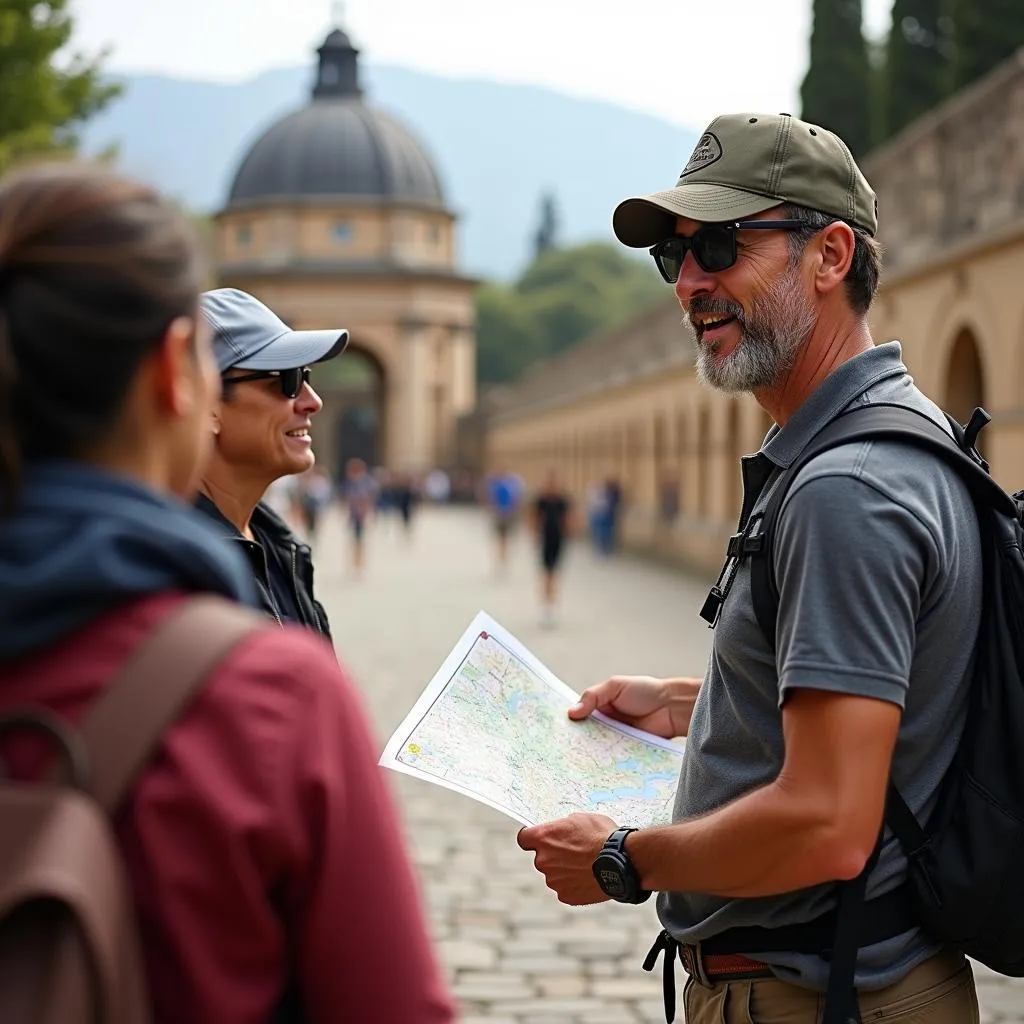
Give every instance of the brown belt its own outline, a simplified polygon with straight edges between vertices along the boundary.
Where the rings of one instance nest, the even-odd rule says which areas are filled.
[[[707,985],[722,982],[774,977],[769,965],[742,955],[730,954],[703,954],[698,946],[682,945],[680,949],[680,958],[687,973],[701,984]]]

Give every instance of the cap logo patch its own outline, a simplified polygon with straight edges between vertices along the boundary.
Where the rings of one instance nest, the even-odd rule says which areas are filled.
[[[680,179],[721,159],[723,153],[721,144],[715,135],[709,132],[701,136],[688,162],[680,174]]]

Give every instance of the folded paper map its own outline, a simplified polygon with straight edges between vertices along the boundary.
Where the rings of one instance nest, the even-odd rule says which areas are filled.
[[[499,624],[482,612],[478,614],[386,746],[379,764],[467,795],[529,826],[581,811],[606,814],[622,825],[647,826],[669,822],[684,747],[596,714],[582,723],[568,720],[567,710],[579,697]]]

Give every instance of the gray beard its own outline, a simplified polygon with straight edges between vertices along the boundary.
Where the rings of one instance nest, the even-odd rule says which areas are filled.
[[[714,352],[705,345],[698,343],[696,371],[701,382],[709,387],[726,392],[750,392],[775,386],[792,367],[800,350],[816,324],[816,314],[803,294],[795,267],[778,279],[769,292],[755,299],[750,313],[740,322],[741,338],[732,352],[723,359],[716,358]]]

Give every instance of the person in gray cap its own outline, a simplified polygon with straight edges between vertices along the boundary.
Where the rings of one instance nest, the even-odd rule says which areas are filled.
[[[687,1024],[833,1024],[861,1019],[966,1024],[979,1021],[974,981],[964,954],[930,938],[909,906],[907,852],[891,832],[880,842],[890,783],[919,822],[928,819],[963,732],[982,605],[982,548],[974,505],[964,482],[935,452],[896,440],[869,438],[819,451],[816,436],[845,412],[881,404],[911,410],[904,418],[953,434],[942,412],[913,384],[896,341],[875,346],[867,318],[880,274],[875,195],[843,141],[830,132],[787,115],[739,114],[718,117],[703,133],[673,188],[619,204],[613,228],[624,245],[647,248],[691,325],[702,381],[725,392],[750,392],[775,421],[759,452],[744,459],[742,524],[701,614],[716,630],[704,678],[613,677],[585,691],[569,716],[578,720],[597,710],[664,737],[688,737],[669,826],[582,813],[522,830],[518,840],[564,903],[643,902],[655,891],[663,930],[644,965],[649,970],[664,952],[667,1019],[674,1014],[673,962],[677,953],[690,977],[683,996]],[[774,619],[765,614],[766,579],[775,590]],[[783,503],[768,506],[776,484],[789,486]]]
[[[214,449],[203,472],[196,506],[214,520],[225,534],[240,544],[255,575],[262,607],[279,622],[297,622],[330,638],[327,616],[313,592],[313,568],[310,550],[261,499],[271,483],[283,477],[304,472],[315,464],[310,431],[312,417],[322,409],[322,402],[310,384],[310,366],[337,357],[347,346],[348,333],[345,329],[294,331],[264,304],[244,291],[227,287],[202,294],[200,309],[212,332],[214,353],[222,379],[222,400],[213,422]]]

